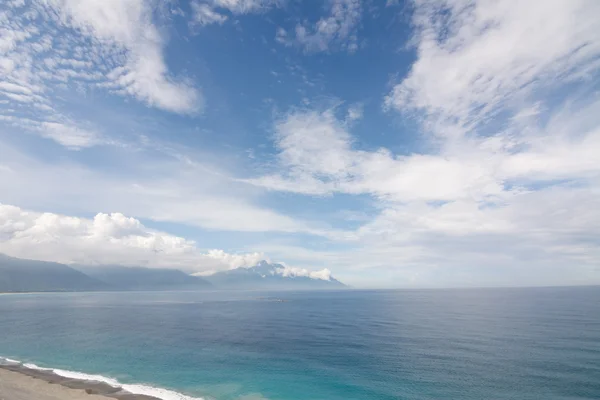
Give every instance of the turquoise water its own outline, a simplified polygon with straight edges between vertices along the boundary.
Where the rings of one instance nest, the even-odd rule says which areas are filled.
[[[498,289],[276,293],[84,293],[0,295],[0,355],[46,366],[113,377],[124,383],[142,383],[176,390],[194,396],[221,400],[280,399],[296,400],[405,399],[600,399],[600,288],[541,288],[537,289]]]

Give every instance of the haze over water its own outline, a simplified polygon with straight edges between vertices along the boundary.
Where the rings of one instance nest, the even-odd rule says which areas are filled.
[[[228,293],[94,293],[26,294],[0,296],[0,355],[45,366],[113,377],[124,383],[140,383],[172,389],[194,396],[224,400],[243,399],[330,400],[367,399],[600,399],[600,287],[566,288],[370,291],[260,293],[256,292]]]

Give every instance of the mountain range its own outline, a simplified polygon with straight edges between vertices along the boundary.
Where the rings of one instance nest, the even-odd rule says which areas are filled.
[[[208,290],[247,290],[256,289],[287,290],[294,289],[303,290],[336,289],[344,288],[345,285],[328,274],[315,276],[307,271],[287,268],[280,264],[272,264],[263,260],[255,266],[248,268],[243,267],[202,277],[188,274],[181,270],[110,265],[91,266],[85,265],[69,265],[58,263],[15,258],[0,254],[0,292],[43,292],[66,291],[99,291]]]
[[[106,284],[64,264],[15,258],[0,254],[0,292],[50,291],[80,291],[103,290],[109,288]]]

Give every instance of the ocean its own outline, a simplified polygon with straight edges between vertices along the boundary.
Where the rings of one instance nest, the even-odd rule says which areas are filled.
[[[157,292],[20,294],[0,295],[0,355],[75,376],[100,375],[96,378],[119,382],[130,390],[152,394],[168,400],[195,398],[225,400],[474,399],[600,399],[600,287],[564,288],[411,290],[312,292]]]

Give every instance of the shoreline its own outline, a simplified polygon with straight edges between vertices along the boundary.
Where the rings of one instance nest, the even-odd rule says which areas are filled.
[[[0,398],[4,400],[104,400],[112,399],[123,400],[204,400],[170,390],[139,384],[130,385],[126,384],[121,384],[115,380],[99,376],[95,380],[93,375],[89,375],[72,371],[64,371],[38,367],[33,364],[24,364],[18,361],[0,357]],[[145,394],[149,392],[157,392],[157,396]],[[131,387],[138,390],[126,390]]]

